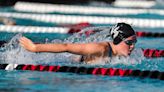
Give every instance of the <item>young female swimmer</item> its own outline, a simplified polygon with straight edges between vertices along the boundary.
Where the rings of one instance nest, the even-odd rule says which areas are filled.
[[[135,32],[132,27],[128,24],[124,23],[118,23],[109,30],[111,30],[109,34],[111,34],[113,41],[109,42],[107,41],[101,42],[83,43],[65,43],[59,44],[55,43],[49,44],[36,44],[34,43],[29,39],[25,37],[20,38],[20,45],[26,49],[27,50],[33,52],[51,52],[58,53],[67,52],[78,55],[82,55],[81,56],[78,60],[79,62],[92,63],[96,62],[97,60],[101,60],[106,58],[110,58],[114,56],[125,56],[125,57],[130,55],[132,51],[135,47],[135,42],[136,44],[137,40]]]

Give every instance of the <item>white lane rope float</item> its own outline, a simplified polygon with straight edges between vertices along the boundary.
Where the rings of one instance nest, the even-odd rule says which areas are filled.
[[[10,17],[14,18],[31,19],[37,21],[45,22],[49,23],[53,23],[64,24],[62,23],[74,24],[78,23],[87,22],[93,24],[115,24],[119,22],[124,22],[130,24],[131,24],[136,27],[140,27],[144,28],[142,27],[153,28],[164,28],[164,20],[160,19],[151,19],[135,18],[130,18],[114,17],[103,17],[97,16],[99,17],[95,16],[87,16],[71,15],[64,15],[54,14],[56,15],[48,14],[34,14],[18,13],[14,13],[4,12],[2,13],[1,11],[0,16],[3,17]]]
[[[152,7],[156,5],[156,0],[151,1],[141,0],[117,0],[114,2],[114,6],[121,7],[137,7],[148,8]]]
[[[0,25],[0,32],[13,32],[14,33],[18,32],[29,33],[66,33],[64,34],[68,33],[69,29],[70,28],[58,27],[43,27],[29,26],[14,26],[4,25]]]
[[[18,2],[14,5],[14,9],[18,11],[29,12],[47,13],[57,12],[62,13],[69,13],[86,14],[92,14],[109,15],[121,15],[134,14],[132,15],[138,14],[142,14],[144,13],[149,14],[153,14],[164,15],[164,10],[160,9],[138,9],[120,8],[104,7],[85,6],[69,5],[53,4],[34,3],[28,2]]]

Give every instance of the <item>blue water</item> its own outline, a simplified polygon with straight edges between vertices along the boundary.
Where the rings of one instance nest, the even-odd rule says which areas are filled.
[[[1,71],[0,73],[1,77],[0,78],[1,81],[0,86],[1,84],[0,89],[6,92],[10,92],[12,89],[12,92],[58,92],[101,92],[111,92],[115,91],[116,92],[142,92],[152,92],[154,91],[159,92],[163,92],[163,85],[164,81],[154,80],[125,77],[124,78],[118,77],[99,76],[87,75],[82,75],[66,73],[58,73],[40,72],[20,71],[11,71],[7,72],[5,71]]]
[[[163,92],[164,88],[163,84],[164,82],[160,80],[156,79],[143,78],[125,77],[119,77],[115,76],[115,77],[108,76],[82,75],[70,73],[60,73],[48,72],[26,71],[7,71],[1,70],[0,73],[0,91],[3,92],[58,92],[101,92],[152,92],[156,91],[157,92]],[[36,62],[34,61],[29,61],[28,57],[38,58],[38,64],[43,64],[47,63],[51,65],[53,64],[58,65],[77,66],[96,67],[104,67],[108,68],[110,67],[128,69],[151,70],[153,70],[164,71],[164,58],[144,58],[141,62],[133,64],[129,63],[128,64],[124,63],[113,64],[99,65],[90,65],[74,63],[63,58],[59,59],[59,61],[55,62],[56,60],[57,59],[50,56],[54,54],[39,53],[35,54],[24,51],[24,53],[17,53],[11,54],[10,58],[17,61],[13,61],[16,62],[28,63],[32,63],[36,64]],[[31,39],[35,42],[39,42],[43,43],[48,41],[49,42],[50,42],[55,39],[59,39],[63,40],[71,35],[66,34],[52,33],[54,34],[44,33],[37,33],[33,34],[25,33],[23,35]],[[144,48],[159,49],[164,50],[164,38],[138,38],[138,41],[136,45],[136,48]],[[56,24],[40,22],[32,20],[22,19],[16,18],[18,19],[13,19],[17,21],[17,25],[23,25],[30,26],[28,25],[39,26],[57,26]],[[159,15],[147,14],[140,14],[138,15],[126,15],[120,17],[124,17],[145,18],[155,19],[159,19],[163,20],[164,16]],[[14,33],[0,32],[0,40],[10,41],[17,33]],[[135,28],[135,30],[139,31],[160,32],[164,32],[162,28],[151,29],[149,28]],[[3,12],[19,12],[12,9],[12,7],[8,7],[6,8],[1,8],[0,11]],[[26,58],[21,58],[21,54],[25,55],[27,54],[30,55]],[[46,58],[40,59],[39,57],[44,57]],[[46,57],[50,57],[51,57],[51,59],[47,59]],[[60,14],[58,13],[51,13],[54,14]],[[4,62],[5,61],[0,61],[0,62]],[[95,15],[93,16],[97,16],[99,15]]]

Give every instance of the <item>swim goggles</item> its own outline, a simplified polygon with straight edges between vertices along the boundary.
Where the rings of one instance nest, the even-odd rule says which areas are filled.
[[[124,41],[126,44],[130,46],[131,45],[135,45],[137,42],[136,38],[135,40],[128,40]]]

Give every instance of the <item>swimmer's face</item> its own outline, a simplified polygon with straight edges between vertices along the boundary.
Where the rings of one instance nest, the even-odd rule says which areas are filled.
[[[135,43],[137,42],[137,39],[135,35],[133,36],[131,36],[127,38],[121,42],[117,45],[118,51],[118,55],[129,56],[135,47]]]

